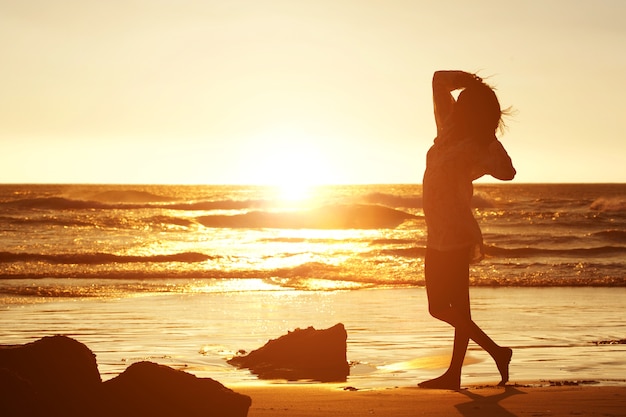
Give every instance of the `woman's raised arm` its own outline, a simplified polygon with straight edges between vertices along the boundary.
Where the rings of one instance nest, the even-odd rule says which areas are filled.
[[[475,81],[480,80],[476,75],[462,71],[454,70],[441,70],[434,73],[432,82],[433,92],[433,99],[435,119],[438,133],[442,131],[445,121],[450,115],[454,106],[455,100],[451,93],[452,91],[466,87]]]

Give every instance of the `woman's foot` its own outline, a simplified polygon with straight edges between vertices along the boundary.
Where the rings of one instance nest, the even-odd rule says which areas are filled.
[[[499,371],[501,376],[501,380],[498,386],[504,386],[509,380],[509,365],[511,360],[512,354],[512,349],[506,347],[502,347],[499,352],[494,358]]]
[[[434,389],[460,390],[460,375],[456,376],[445,373],[443,375],[437,378],[421,382],[417,385],[421,388]]]

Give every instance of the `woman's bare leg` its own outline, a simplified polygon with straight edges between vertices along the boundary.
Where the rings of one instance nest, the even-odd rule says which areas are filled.
[[[459,389],[462,365],[464,360],[469,340],[471,339],[489,353],[494,360],[501,376],[501,382],[497,385],[505,385],[509,378],[509,365],[512,355],[512,350],[507,347],[502,347],[498,345],[474,322],[470,319],[465,317],[461,318],[456,312],[450,312],[453,314],[438,314],[434,317],[449,323],[455,327],[455,335],[454,344],[451,362],[447,371],[440,377],[419,384],[420,387],[428,388],[451,389]]]
[[[423,388],[456,390],[460,389],[461,375],[462,366],[470,339],[465,332],[455,329],[455,333],[452,356],[450,364],[447,370],[444,374],[437,378],[419,383],[418,385]]]
[[[433,317],[448,323],[455,328],[455,334],[452,357],[448,370],[441,376],[432,380],[421,382],[419,386],[427,388],[460,389],[460,383],[462,366],[467,349],[470,338],[489,353],[495,361],[501,376],[500,385],[504,385],[509,380],[509,373],[508,369],[512,354],[512,349],[505,347],[499,347],[471,318],[471,313],[469,291],[469,264],[467,256],[468,251],[457,251],[443,252],[427,249],[425,270],[427,291],[430,312]]]
[[[503,386],[509,381],[509,366],[512,355],[512,350],[508,347],[502,347],[496,344],[480,327],[470,320],[470,338],[490,354],[490,355],[494,360],[501,376],[501,380],[498,385]]]

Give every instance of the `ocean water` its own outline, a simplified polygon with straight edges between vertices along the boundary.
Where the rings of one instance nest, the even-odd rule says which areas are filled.
[[[333,186],[299,190],[238,186],[0,185],[0,344],[24,343],[49,334],[67,334],[85,343],[96,353],[103,378],[109,379],[137,360],[153,360],[228,384],[258,383],[255,377],[224,362],[241,349],[249,351],[297,327],[325,328],[342,321],[348,332],[348,359],[353,363],[347,384],[362,387],[410,385],[439,374],[447,364],[452,337],[452,329],[428,316],[424,287],[425,230],[419,185]],[[512,381],[547,379],[622,381],[626,371],[623,319],[626,315],[626,184],[520,184],[476,185],[474,203],[487,248],[487,259],[472,268],[473,317],[496,341],[513,347]],[[463,383],[497,382],[497,371],[485,353],[472,344],[464,370]]]
[[[0,278],[4,280],[0,292],[29,295],[43,293],[54,296],[55,286],[11,287],[10,278],[30,278],[34,284],[40,278],[119,278],[118,284],[100,286],[94,279],[85,291],[154,291],[153,278],[210,278],[221,291],[221,280],[232,278],[249,279],[264,288],[318,289],[395,287],[423,285],[423,260],[426,234],[419,185],[386,185],[318,187],[296,195],[275,188],[234,186],[132,186],[0,185]],[[475,186],[476,215],[483,229],[488,259],[475,267],[472,284],[495,286],[626,286],[626,184],[552,185],[497,184]],[[180,290],[169,285],[160,290]]]

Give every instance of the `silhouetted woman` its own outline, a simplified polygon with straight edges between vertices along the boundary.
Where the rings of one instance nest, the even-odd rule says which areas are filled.
[[[502,110],[493,89],[476,75],[461,71],[437,71],[433,77],[433,96],[437,135],[433,145],[427,153],[427,163],[423,181],[423,203],[428,233],[425,266],[425,276],[430,315],[451,325],[455,330],[452,359],[448,369],[441,377],[419,383],[422,388],[460,389],[461,369],[470,338],[488,352],[494,360],[501,375],[500,385],[504,385],[509,379],[508,367],[512,354],[511,348],[498,346],[471,318],[469,292],[469,264],[482,260],[483,254],[482,234],[471,208],[473,181],[487,174],[501,180],[512,180],[516,173],[510,158],[496,136],[496,132],[502,124]],[[462,90],[455,101],[452,92],[456,90]]]

